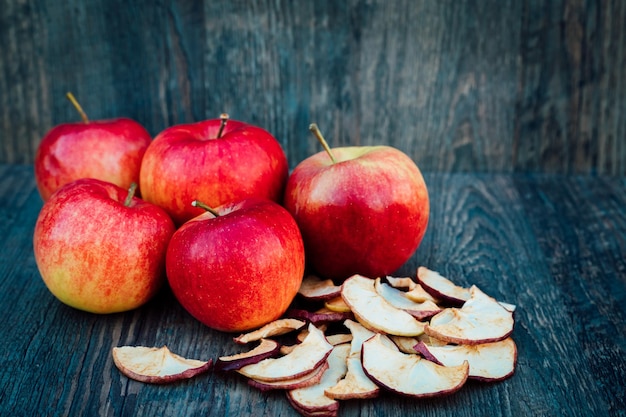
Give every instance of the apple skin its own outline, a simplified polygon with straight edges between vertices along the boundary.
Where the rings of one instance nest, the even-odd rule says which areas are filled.
[[[165,254],[169,240],[175,230],[174,223],[164,210],[134,196],[128,207],[123,204],[129,192],[111,183],[95,179],[80,179],[64,185],[45,202],[39,214],[34,230],[33,242],[35,259],[45,285],[60,301],[74,308],[94,313],[113,313],[131,310],[147,302],[158,290],[165,281]]]
[[[166,268],[169,285],[181,305],[199,321],[214,329],[227,332],[241,332],[259,327],[279,318],[286,310],[296,295],[303,278],[305,264],[302,238],[296,223],[289,213],[279,204],[267,199],[249,198],[236,202],[229,203],[215,209],[219,216],[206,212],[183,224],[174,234],[167,249]]]
[[[53,192],[63,185],[80,178],[94,178],[113,183],[127,190],[133,182],[138,184],[142,158],[152,139],[147,130],[136,121],[126,118],[61,124],[54,127],[44,136],[38,147],[34,162],[35,179],[40,194],[44,202],[48,200]]]
[[[202,209],[191,206],[191,202],[197,199],[212,207],[217,207],[229,202],[241,200],[248,197],[263,197],[280,203],[288,174],[288,162],[280,143],[266,130],[240,121],[228,120],[221,136],[217,138],[222,119],[212,119],[194,123],[176,125],[166,129],[157,135],[144,155],[140,176],[140,188],[144,199],[165,208],[178,225],[202,213]]]
[[[427,188],[419,168],[407,155],[395,148],[387,146],[355,147],[336,147],[332,151],[337,163],[333,163],[326,152],[320,152],[304,160],[294,168],[288,180],[285,192],[284,205],[297,221],[303,235],[308,263],[321,276],[341,281],[355,274],[373,278],[391,274],[403,265],[416,251],[426,231],[429,217],[429,200]]]

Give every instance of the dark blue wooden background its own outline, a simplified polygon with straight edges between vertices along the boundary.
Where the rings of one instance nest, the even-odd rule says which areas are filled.
[[[405,151],[426,171],[521,171],[626,175],[626,2],[618,0],[442,0],[355,0],[343,1],[241,0],[229,1],[153,0],[3,0],[0,9],[0,163],[31,163],[40,138],[55,124],[79,119],[63,95],[72,90],[92,119],[128,116],[140,121],[154,135],[169,125],[216,117],[222,112],[269,129],[282,143],[292,166],[320,149],[307,130],[309,122],[317,122],[333,146],[352,144],[389,144]]]

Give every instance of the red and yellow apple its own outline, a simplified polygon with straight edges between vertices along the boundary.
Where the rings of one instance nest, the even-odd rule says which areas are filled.
[[[223,114],[221,118],[169,127],[157,135],[144,155],[140,176],[140,187],[143,198],[164,208],[178,225],[202,213],[202,209],[190,205],[196,198],[213,207],[250,197],[261,197],[280,202],[288,173],[288,163],[280,143],[268,132],[262,128],[234,120],[228,120],[228,115]]]
[[[329,148],[316,126],[312,124],[311,128],[326,149],[304,160],[294,168],[287,182],[283,204],[294,217],[302,232],[308,264],[322,277],[341,280],[358,273],[371,278],[391,274],[403,265],[415,253],[426,231],[429,217],[429,199],[426,185],[420,170],[410,157],[396,148],[385,146],[360,146]]]
[[[64,185],[44,203],[35,225],[33,240],[35,260],[45,284],[54,296],[64,303],[78,309],[95,313],[111,313],[131,310],[147,302],[157,291],[165,281],[165,255],[168,242],[176,227],[165,211],[132,195],[132,190],[125,190],[111,183],[95,179],[80,179]]]
[[[34,162],[34,168],[36,183],[42,199],[46,201],[55,190],[72,181],[81,178],[94,178],[113,183],[125,189],[129,188],[132,183],[138,183],[142,158],[152,139],[147,130],[137,122],[128,118],[90,121],[72,95],[68,92],[68,97],[75,105],[82,117],[82,122],[60,124],[52,128],[44,137],[38,147]]]
[[[183,307],[194,317],[209,327],[222,331],[237,332],[256,328],[275,320],[285,312],[297,293],[304,275],[304,248],[300,232],[293,218],[282,206],[268,199],[250,198],[226,204],[204,213],[186,222],[174,233],[167,249],[166,268],[169,284],[175,296]]]

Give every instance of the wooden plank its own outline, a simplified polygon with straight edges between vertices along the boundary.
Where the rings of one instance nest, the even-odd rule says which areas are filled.
[[[626,111],[626,77],[621,69],[626,65],[626,5],[618,0],[583,2],[579,0],[535,1],[434,2],[402,0],[292,2],[285,0],[274,1],[188,2],[179,0],[126,2],[98,0],[59,2],[6,0],[0,11],[0,92],[0,162],[30,163],[42,136],[54,125],[79,119],[63,96],[69,89],[75,93],[92,119],[128,116],[144,124],[154,136],[169,125],[214,117],[225,111],[235,118],[258,124],[275,134],[285,149],[292,167],[320,148],[306,130],[309,123],[316,121],[334,145],[361,144],[390,144],[410,154],[425,171],[532,171],[626,175],[626,122],[620,115]]]
[[[574,383],[589,395],[582,398],[575,398],[577,393],[569,392],[576,405],[581,401],[595,407],[595,413],[607,412],[611,415],[617,415],[626,409],[626,395],[621,384],[616,384],[609,382],[622,379],[626,373],[626,365],[623,359],[626,349],[626,262],[624,258],[626,251],[626,217],[623,210],[626,205],[626,184],[623,180],[600,178],[591,187],[587,178],[568,179],[541,176],[517,181],[529,221],[538,237],[537,242],[544,253],[552,283],[560,294],[559,300],[554,300],[566,308],[567,316],[547,316],[546,320],[553,322],[564,319],[570,329],[571,337],[578,341],[574,351],[561,353],[571,360],[584,366],[576,372],[572,379],[565,378],[555,381],[554,389],[561,390],[560,395],[566,395]],[[555,348],[568,342],[559,339],[564,336],[555,331],[551,334],[546,334],[547,340]],[[544,310],[548,315],[550,307],[544,304]],[[605,405],[598,401],[605,398]]]
[[[402,416],[417,413],[424,416],[521,415],[618,415],[626,406],[622,388],[626,370],[623,362],[626,312],[626,265],[623,257],[626,247],[626,181],[616,178],[473,174],[427,174],[432,207],[430,225],[419,251],[397,274],[413,276],[418,265],[426,265],[462,285],[475,284],[492,296],[518,305],[514,334],[519,356],[515,376],[498,384],[468,383],[461,391],[445,398],[418,401],[385,393],[379,399],[343,402],[341,416]],[[167,288],[146,305],[132,312],[101,316],[84,313],[62,305],[48,292],[39,276],[32,252],[32,229],[42,203],[34,184],[31,166],[0,165],[0,212],[5,220],[0,225],[0,304],[6,307],[0,326],[0,412],[9,415],[36,415],[46,409],[57,415],[178,415],[297,416],[282,392],[264,393],[250,387],[239,376],[211,373],[186,382],[165,386],[141,384],[123,377],[114,366],[110,353],[113,346],[126,345],[168,346],[175,352],[202,360],[239,351],[229,335],[206,328],[184,311]]]

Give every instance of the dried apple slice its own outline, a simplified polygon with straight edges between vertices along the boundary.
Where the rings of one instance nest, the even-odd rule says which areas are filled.
[[[323,415],[336,415],[339,407],[339,402],[325,395],[325,390],[337,384],[337,382],[343,378],[347,371],[347,365],[346,361],[350,351],[350,346],[346,344],[334,346],[328,358],[329,369],[323,375],[319,383],[308,387],[287,391],[287,396],[289,401],[298,411],[306,413],[306,415],[321,415],[318,413],[323,413]],[[330,412],[334,414],[325,414]]]
[[[354,315],[360,323],[371,329],[375,329],[381,332],[402,336],[416,336],[423,333],[425,325],[417,320],[408,313],[402,310],[395,308],[376,292],[374,284],[374,280],[359,275],[355,275],[345,280],[343,284],[341,294],[345,302],[351,309]]]
[[[322,331],[317,328],[312,324],[309,324],[308,329],[309,333],[302,343],[295,346],[291,352],[284,356],[276,358],[268,358],[254,364],[247,365],[236,371],[244,376],[261,381],[271,382],[296,378],[311,373],[325,360],[334,347],[327,341]]]
[[[423,288],[421,284],[416,284],[415,287],[408,291],[405,295],[408,299],[418,303],[427,302],[429,301],[437,305],[440,305],[440,300],[434,297]]]
[[[422,266],[418,268],[417,275],[419,281],[425,290],[435,297],[454,305],[461,305],[470,298],[470,289],[456,285],[452,281],[436,272],[428,269],[428,268]],[[513,304],[498,301],[504,308],[511,312],[515,312],[516,306]]]
[[[327,309],[333,311],[343,313],[347,313],[352,312],[350,308],[345,302],[341,296],[337,296],[337,297],[331,299],[325,302],[324,305]]]
[[[440,312],[442,308],[438,306],[433,302],[428,300],[420,303],[414,301],[406,297],[405,293],[385,283],[381,282],[380,278],[377,278],[374,285],[376,292],[394,307],[405,311],[417,319],[422,320],[431,317]]]
[[[113,361],[120,372],[130,378],[141,382],[159,384],[169,383],[190,378],[202,373],[206,372],[211,368],[212,360],[204,361],[184,358],[171,352],[166,345],[160,348],[140,346],[124,346],[120,347],[114,347],[112,350]]]
[[[457,285],[437,272],[422,266],[420,266],[417,271],[417,277],[419,282],[424,289],[434,297],[446,302],[457,305],[460,305],[470,298],[470,294],[469,289]]]
[[[397,289],[406,289],[410,291],[415,288],[417,284],[412,278],[408,277],[398,277],[386,276],[385,278],[389,284],[393,287]]]
[[[370,380],[364,373],[361,363],[361,350],[363,342],[376,334],[359,323],[351,320],[345,320],[344,325],[351,331],[352,337],[350,348],[350,353],[347,359],[347,372],[345,377],[334,386],[329,388],[325,391],[327,396],[339,400],[366,398],[373,398],[379,395],[379,387]]]
[[[297,378],[275,381],[271,382],[252,379],[248,379],[248,385],[249,385],[262,391],[266,391],[279,389],[288,390],[307,387],[319,383],[324,373],[329,367],[328,362],[324,361],[322,364],[309,373]]]
[[[299,330],[306,325],[306,322],[301,320],[290,318],[280,319],[271,322],[254,331],[243,334],[233,339],[237,344],[245,344],[253,341],[257,341],[262,339],[285,334],[295,330]]]
[[[469,378],[488,382],[499,381],[507,378],[514,373],[517,357],[517,350],[513,339],[509,337],[501,341],[475,345],[460,345],[430,346],[420,341],[415,347],[415,351],[421,354],[427,359],[445,366],[456,366],[466,361],[469,363]]]
[[[335,385],[324,390],[325,395],[333,399],[338,400],[361,399],[374,398],[379,395],[380,389],[364,372],[361,362],[360,352],[351,354],[347,357],[347,372],[344,378],[338,381]]]
[[[334,311],[322,306],[319,310],[311,311],[305,309],[291,308],[286,311],[285,316],[298,319],[302,319],[314,324],[318,324],[342,321],[353,316],[352,312],[344,312]]]
[[[328,279],[324,280],[315,275],[307,275],[303,280],[298,293],[302,298],[312,301],[325,301],[336,297],[340,295],[341,287],[334,284],[332,280]]]
[[[461,308],[448,308],[431,318],[430,322],[425,328],[425,334],[446,342],[460,344],[477,344],[493,342],[505,339],[512,333],[514,324],[512,314],[493,298],[488,296],[475,286],[470,287],[470,297]]]
[[[424,359],[419,354],[406,354],[390,348],[387,344],[382,342],[384,335],[378,334],[363,343],[362,350],[362,365],[366,375],[380,386],[397,393],[411,397],[430,397],[453,393],[460,389],[467,379],[469,371],[469,363],[464,361],[462,365],[446,367]]]
[[[253,349],[249,351],[227,356],[222,356],[217,359],[215,363],[214,369],[218,371],[232,371],[240,369],[244,366],[259,362],[264,359],[276,356],[280,351],[280,344],[274,340],[268,339],[261,339],[259,345]]]

